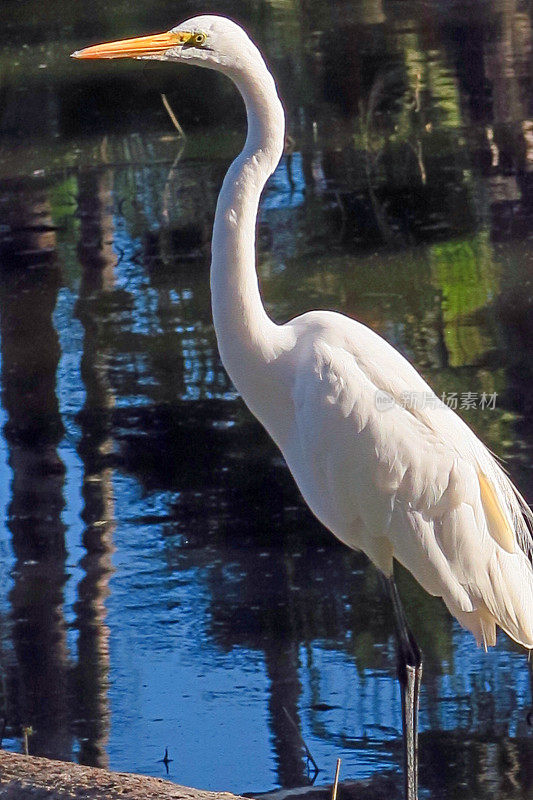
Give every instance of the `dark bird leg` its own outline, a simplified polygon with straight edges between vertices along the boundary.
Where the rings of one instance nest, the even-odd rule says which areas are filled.
[[[397,667],[402,696],[402,714],[404,753],[404,768],[405,800],[417,800],[418,796],[418,715],[420,686],[422,674],[422,654],[409,628],[393,576],[385,578],[385,585],[393,608],[395,629],[397,644]]]
[[[527,725],[531,728],[533,728],[533,660],[532,649],[528,653],[528,664],[530,683],[532,704],[526,715],[526,719]]]

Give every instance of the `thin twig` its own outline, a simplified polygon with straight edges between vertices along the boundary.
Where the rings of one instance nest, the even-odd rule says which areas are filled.
[[[177,154],[169,170],[162,192],[162,216],[165,222],[168,224],[170,220],[169,207],[171,204],[172,175],[182,156],[185,149],[185,140],[183,139],[179,142]]]
[[[339,779],[339,775],[341,762],[341,758],[337,758],[336,769],[333,787],[332,786],[332,791],[331,800],[336,800],[337,796],[338,783]]]
[[[286,708],[283,706],[283,710],[289,721],[295,730],[305,750],[308,759],[310,760],[314,767],[316,772],[319,772],[320,770],[315,761],[297,725],[290,715]]]
[[[33,734],[33,730],[32,726],[24,726],[22,729],[23,733],[24,745],[24,752],[27,757],[29,754],[29,739]]]
[[[186,135],[182,127],[176,117],[167,99],[166,94],[161,93],[161,98],[164,106],[168,114],[178,133],[181,138],[186,139]]]

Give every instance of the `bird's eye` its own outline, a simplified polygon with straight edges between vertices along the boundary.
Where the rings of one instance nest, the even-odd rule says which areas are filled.
[[[193,41],[196,46],[200,46],[204,44],[206,40],[207,37],[205,33],[198,33],[194,35],[194,37]]]

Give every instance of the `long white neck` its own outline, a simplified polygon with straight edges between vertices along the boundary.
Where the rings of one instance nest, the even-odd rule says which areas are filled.
[[[259,200],[265,184],[279,162],[284,146],[284,114],[274,81],[258,53],[245,70],[229,75],[237,85],[246,105],[248,125],[248,132],[244,149],[231,166],[226,176],[218,199],[212,239],[211,288],[214,324],[222,360],[237,388],[244,394],[258,368],[274,359],[283,342],[283,329],[269,318],[261,300],[256,269],[256,225]]]

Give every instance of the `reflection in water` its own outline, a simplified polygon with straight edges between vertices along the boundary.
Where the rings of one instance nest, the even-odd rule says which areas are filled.
[[[269,709],[273,748],[276,755],[278,770],[278,780],[281,785],[289,787],[305,785],[308,779],[308,771],[301,743],[294,733],[292,722],[297,726],[298,731],[301,727],[298,706],[301,690],[298,672],[298,654],[295,642],[285,642],[281,640],[270,646],[265,654],[267,675],[270,682],[270,692]]]
[[[221,178],[243,139],[242,109],[230,84],[205,71],[186,72],[153,65],[141,81],[138,63],[81,73],[60,52],[56,31],[29,31],[17,17],[8,28],[26,42],[7,78],[0,138],[9,145],[9,158],[0,152],[1,255],[0,310],[2,398],[12,478],[8,525],[13,548],[12,584],[1,596],[0,611],[10,607],[11,625],[1,622],[0,675],[5,674],[9,743],[19,747],[20,725],[33,724],[32,752],[161,775],[161,754],[168,745],[170,778],[182,783],[243,791],[308,783],[306,758],[292,718],[325,774],[341,754],[345,776],[364,777],[400,765],[400,703],[395,681],[393,641],[375,572],[362,558],[332,541],[304,508],[278,452],[242,406],[220,364],[211,319],[208,278],[210,228]],[[532,212],[531,11],[506,0],[492,4],[345,3],[234,3],[230,7],[265,47],[286,103],[291,138],[286,156],[267,187],[259,225],[260,271],[267,305],[277,320],[316,307],[336,307],[371,325],[413,360],[440,393],[497,393],[496,410],[460,410],[494,451],[508,457],[511,474],[526,495],[532,497],[531,348]],[[504,637],[486,657],[452,621],[443,606],[400,571],[401,594],[427,662],[421,705],[421,783],[432,797],[526,797],[533,786],[531,743],[524,718],[532,694],[524,657]],[[168,5],[140,0],[116,19],[103,0],[95,0],[89,21],[82,8],[56,0],[66,54],[83,42],[66,43],[74,31],[101,41],[168,22]],[[180,155],[157,92],[166,91],[189,135]],[[78,432],[79,474],[57,456],[64,426]],[[82,484],[81,520],[64,486]],[[35,109],[45,83],[48,102],[35,132]],[[69,519],[69,542],[82,541],[80,556],[72,545],[66,568],[65,520]]]
[[[78,250],[82,274],[77,310],[84,332],[81,378],[86,389],[85,404],[78,416],[81,435],[78,451],[84,466],[82,492],[84,507],[81,515],[86,527],[83,533],[83,544],[87,552],[79,563],[85,574],[78,584],[78,599],[74,606],[78,636],[78,661],[74,673],[76,691],[77,731],[80,741],[79,763],[106,768],[109,764],[106,748],[109,727],[108,686],[109,662],[109,631],[106,621],[105,600],[109,592],[108,585],[112,571],[111,560],[114,523],[114,498],[111,463],[113,444],[110,434],[113,395],[106,376],[106,354],[99,350],[99,315],[97,300],[99,293],[112,291],[114,280],[113,271],[116,260],[112,247],[111,197],[106,174],[85,176],[79,182],[78,207],[81,220],[80,239]]]
[[[33,726],[34,735],[30,742],[30,751],[56,758],[69,759],[72,745],[69,729],[68,655],[66,645],[66,627],[63,612],[63,586],[66,581],[64,531],[62,520],[64,468],[56,449],[63,433],[55,389],[55,377],[59,356],[58,337],[51,320],[61,278],[53,259],[53,234],[46,231],[50,224],[49,210],[41,194],[29,195],[17,210],[18,219],[25,222],[18,243],[19,263],[4,272],[0,287],[1,307],[2,401],[8,417],[4,431],[9,447],[9,461],[13,474],[7,524],[11,532],[15,558],[13,587],[10,593],[13,620],[12,634],[16,665],[9,679],[15,700],[12,704],[15,716],[7,721],[17,734],[22,726]]]

